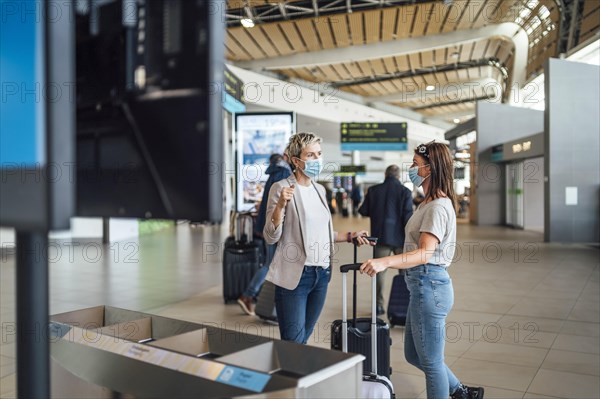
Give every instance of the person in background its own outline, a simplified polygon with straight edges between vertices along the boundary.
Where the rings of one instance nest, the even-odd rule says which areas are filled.
[[[471,387],[463,385],[447,366],[444,360],[446,318],[454,303],[454,294],[452,282],[447,270],[453,259],[456,246],[456,213],[457,203],[453,183],[453,160],[447,145],[431,142],[417,146],[415,150],[409,176],[415,187],[423,186],[425,197],[406,225],[405,234],[404,254],[375,259],[370,259],[361,265],[360,272],[373,276],[389,268],[405,269],[405,279],[410,293],[410,297],[406,322],[404,348],[406,360],[425,373],[426,381],[427,399],[447,399],[449,394],[453,399],[483,399],[484,389],[480,387]]]
[[[466,194],[464,195],[463,195],[459,202],[459,217],[463,218],[467,217],[468,213],[469,202],[469,198]]]
[[[266,243],[277,247],[266,278],[275,284],[275,302],[281,339],[306,345],[323,308],[331,275],[331,259],[334,254],[334,242],[351,242],[354,238],[359,245],[370,243],[364,237],[369,234],[365,231],[340,233],[333,231],[333,225],[324,187],[316,181],[323,168],[323,159],[321,147],[321,138],[312,133],[299,133],[291,136],[287,151],[294,169],[293,175],[272,185],[268,200],[266,221],[263,232]]]
[[[326,191],[326,198],[328,206],[332,215],[336,213],[336,210],[333,205],[333,193],[331,189],[329,187],[328,183],[321,183],[325,189]]]
[[[391,253],[398,254],[402,253],[405,239],[404,229],[413,212],[412,197],[411,191],[400,182],[400,168],[396,165],[389,165],[385,172],[385,179],[383,183],[373,186],[369,189],[362,205],[358,211],[363,216],[370,217],[371,234],[379,239],[375,248],[374,258],[388,257]],[[385,277],[385,271],[376,275],[377,299],[377,316],[385,313],[383,296]]]
[[[336,207],[339,212],[342,216],[343,217],[348,217],[347,200],[346,201],[347,194],[343,188],[338,188],[335,195],[336,203]]]
[[[260,237],[263,236],[263,230],[265,223],[268,195],[270,188],[276,182],[286,178],[291,175],[291,169],[286,159],[286,155],[272,154],[269,160],[269,165],[265,172],[269,176],[265,184],[262,199],[254,228],[254,234]],[[249,315],[254,315],[254,301],[263,285],[267,272],[275,251],[275,245],[266,245],[266,255],[265,264],[257,270],[242,295],[238,298],[237,302],[245,313]]]
[[[361,186],[356,180],[352,190],[351,196],[353,207],[353,216],[357,216],[358,212],[359,206],[363,198],[363,194]]]

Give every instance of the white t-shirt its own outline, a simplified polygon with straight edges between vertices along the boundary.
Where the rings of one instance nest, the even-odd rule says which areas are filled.
[[[305,249],[307,257],[306,261],[306,265],[328,267],[330,264],[330,252],[331,244],[329,234],[329,223],[330,215],[329,210],[321,200],[316,188],[312,184],[307,187],[297,184],[302,199],[306,221],[303,232],[306,236],[305,240],[309,247]]]

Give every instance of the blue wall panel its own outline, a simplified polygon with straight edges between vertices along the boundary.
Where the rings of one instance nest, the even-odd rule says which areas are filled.
[[[0,167],[6,168],[42,166],[45,162],[45,132],[44,81],[43,2],[32,0],[18,1],[0,0],[0,110]]]

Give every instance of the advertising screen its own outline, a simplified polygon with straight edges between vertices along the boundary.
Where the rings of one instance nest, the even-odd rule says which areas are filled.
[[[269,159],[272,154],[282,154],[288,142],[291,135],[295,133],[295,115],[291,111],[281,113],[245,113],[235,114],[235,134],[237,141],[236,161],[238,174],[237,180],[236,210],[240,212],[253,210],[262,198],[265,183],[268,177],[266,171],[269,164]]]

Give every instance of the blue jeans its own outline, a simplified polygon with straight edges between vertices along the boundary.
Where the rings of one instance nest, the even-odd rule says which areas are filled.
[[[459,387],[460,382],[444,362],[445,330],[445,320],[452,307],[454,300],[452,282],[445,268],[430,264],[425,264],[406,270],[405,278],[410,294],[410,299],[406,322],[404,351],[407,361],[424,372],[426,377],[427,399],[445,399]]]
[[[305,266],[298,285],[294,290],[290,290],[277,286],[275,290],[275,302],[281,338],[283,340],[306,344],[313,331],[315,325],[323,308],[327,292],[328,284],[331,278],[331,267],[325,269],[321,267],[309,266]]]
[[[243,293],[244,296],[252,298],[257,297],[264,282],[269,269],[269,266],[273,258],[277,245],[276,244],[272,245],[266,245],[266,257],[265,264],[256,271],[254,275],[249,284]]]

